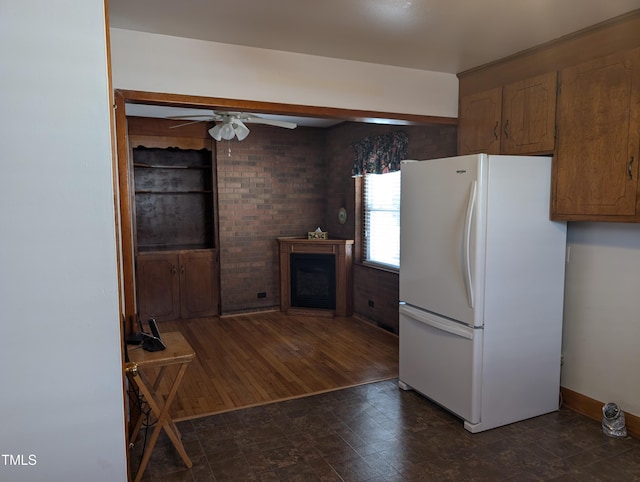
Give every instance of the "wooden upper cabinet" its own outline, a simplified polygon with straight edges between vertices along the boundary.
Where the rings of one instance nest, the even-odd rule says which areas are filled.
[[[559,134],[554,169],[554,181],[552,203],[552,218],[560,220],[640,222],[638,168],[640,139],[640,47],[620,54],[616,54],[561,70],[557,121]]]
[[[459,154],[487,153],[492,154],[535,154],[552,152],[555,146],[555,126],[557,75],[554,71],[482,92],[461,97],[460,104],[459,133]]]
[[[508,85],[503,88],[502,99],[502,123],[501,154],[527,154],[549,152],[553,151],[555,144],[555,122],[557,90],[557,72],[551,72]]]
[[[459,130],[458,139],[458,153],[461,155],[478,153],[499,154],[500,148],[502,97],[502,88],[498,87],[484,92],[461,97],[460,102]]]

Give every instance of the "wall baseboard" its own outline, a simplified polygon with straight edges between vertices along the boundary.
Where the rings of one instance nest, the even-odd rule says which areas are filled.
[[[602,408],[605,403],[591,398],[561,386],[563,406],[567,408],[583,415],[591,419],[602,422]],[[625,421],[628,435],[632,436],[635,438],[640,438],[640,417],[625,412]]]
[[[398,334],[393,332],[392,328],[388,326],[378,322],[366,316],[359,313],[354,313],[352,317],[360,321],[368,324],[379,330],[383,331],[388,334],[397,338],[398,338]]]
[[[219,315],[220,319],[225,318],[244,315],[258,314],[268,312],[273,312],[280,311],[279,306],[269,306],[271,307],[257,308],[249,308],[245,310],[237,310],[224,312]]]

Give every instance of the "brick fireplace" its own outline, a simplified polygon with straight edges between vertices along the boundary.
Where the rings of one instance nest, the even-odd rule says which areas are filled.
[[[293,237],[278,238],[280,258],[280,310],[287,312],[302,312],[323,313],[338,316],[351,316],[353,312],[352,277],[352,262],[353,240],[328,239],[324,240]]]

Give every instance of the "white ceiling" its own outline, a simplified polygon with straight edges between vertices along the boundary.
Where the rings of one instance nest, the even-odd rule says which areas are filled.
[[[109,0],[110,26],[118,28],[343,59],[451,73],[457,73],[532,47],[639,8],[640,0],[182,0]]]

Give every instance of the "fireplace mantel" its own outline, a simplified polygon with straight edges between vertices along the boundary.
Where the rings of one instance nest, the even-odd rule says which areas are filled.
[[[353,240],[335,239],[308,239],[300,237],[278,237],[280,261],[280,310],[287,312],[294,310],[301,311],[291,306],[291,286],[290,257],[291,253],[328,254],[335,254],[336,292],[336,307],[333,315],[338,316],[351,316],[353,312],[353,289],[352,284]],[[311,308],[302,311],[313,311]]]

